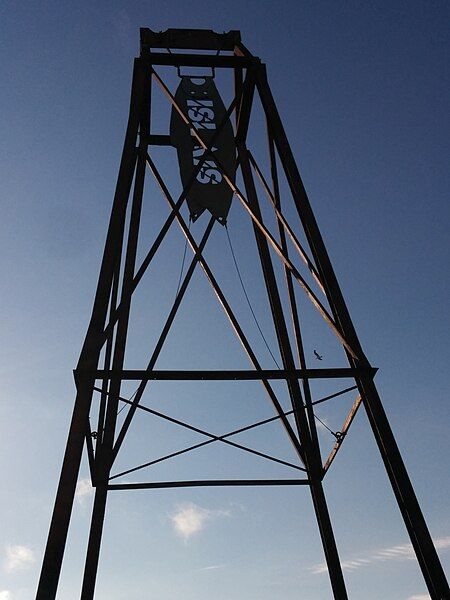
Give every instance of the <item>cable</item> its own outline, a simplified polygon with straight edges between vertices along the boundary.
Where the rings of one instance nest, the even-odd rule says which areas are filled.
[[[188,239],[186,238],[183,255],[181,267],[175,298],[178,296],[179,289],[180,289],[185,262],[187,250]],[[138,391],[140,386],[138,386],[132,396],[127,400],[131,402],[136,395]],[[124,404],[117,413],[117,416],[126,408],[127,404]],[[190,232],[191,220],[191,216],[189,216],[188,229]]]
[[[241,274],[238,266],[236,257],[233,248],[227,225],[225,225],[225,228],[233,260],[237,273],[241,286],[249,307],[254,320],[264,342],[266,347],[277,367],[281,369],[271,350],[265,337],[259,324],[245,288]],[[329,427],[313,412],[315,418],[337,439],[340,437]]]
[[[132,395],[128,400],[130,402],[133,400],[137,393],[139,389],[140,385],[136,388],[135,392]],[[121,409],[117,412],[117,416],[121,413],[128,404],[124,403],[124,404]]]
[[[188,239],[186,238],[183,255],[181,267],[175,298],[177,297],[181,284],[182,278],[185,262],[187,250]],[[139,386],[128,400],[132,401],[136,394],[140,386]],[[117,416],[126,408],[127,404],[124,404],[121,409],[117,412]],[[188,230],[190,231],[191,222],[191,218],[189,215]]]
[[[328,425],[317,416],[317,414],[313,413],[315,418],[338,440],[339,440],[339,438],[338,434],[331,429]]]
[[[227,225],[225,227],[229,245],[236,270],[243,292],[252,315],[254,320],[266,347],[278,369],[282,369],[281,368],[272,352],[266,339],[258,322],[257,318],[253,309],[242,278],[233,248]]]
[[[175,299],[178,295],[178,294],[181,284],[184,267],[186,256],[188,242],[188,238],[186,237],[183,256],[180,273],[176,292],[175,297]],[[188,231],[190,231],[191,221],[191,216],[189,216],[188,229]]]

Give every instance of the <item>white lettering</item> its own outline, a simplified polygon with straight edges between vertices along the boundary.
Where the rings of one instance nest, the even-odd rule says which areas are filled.
[[[187,100],[188,112],[188,116],[196,129],[216,129],[216,124],[214,123],[215,115],[213,108],[213,101],[205,99],[197,100],[189,99]]]
[[[222,175],[216,164],[214,160],[210,159],[204,161],[196,178],[200,183],[205,184],[219,184],[222,180]],[[200,161],[200,158],[204,155],[205,149],[199,146],[195,146],[193,152],[193,160],[194,166],[198,165]],[[212,148],[212,151],[216,150],[216,148]]]

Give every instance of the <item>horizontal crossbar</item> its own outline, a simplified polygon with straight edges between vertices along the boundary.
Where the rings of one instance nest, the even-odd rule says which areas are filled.
[[[74,374],[76,378],[82,375],[95,376],[95,379],[104,379],[139,380],[143,381],[156,380],[173,381],[177,380],[209,381],[226,381],[233,380],[237,381],[252,380],[286,380],[291,378],[302,379],[354,378],[369,375],[374,376],[378,369],[372,367],[367,369],[339,368],[280,370],[164,370],[124,370],[120,371],[112,370],[81,371],[75,369]]]
[[[213,55],[161,53],[150,53],[141,57],[149,66],[156,65],[183,67],[183,66],[219,68],[247,68],[256,63],[261,61],[257,58],[251,58],[229,55]]]
[[[183,29],[171,28],[164,31],[155,32],[148,28],[140,28],[141,49],[143,53],[148,52],[151,48],[176,49],[217,50],[233,51],[236,45],[240,44],[241,40],[240,30],[232,30],[221,33],[206,29]]]
[[[146,137],[145,140],[149,145],[162,146],[166,146],[173,147],[173,144],[172,144],[170,135],[152,134],[154,135],[150,135],[147,139]]]
[[[139,483],[119,484],[110,484],[107,490],[121,490],[144,489],[182,488],[183,487],[218,487],[241,486],[278,486],[301,485],[309,485],[310,481],[307,479],[285,479],[263,480],[265,479],[256,480],[252,479],[248,480],[235,480],[204,480],[182,481],[154,482]]]

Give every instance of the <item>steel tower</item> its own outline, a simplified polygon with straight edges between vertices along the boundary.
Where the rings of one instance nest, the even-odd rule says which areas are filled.
[[[95,497],[81,595],[82,600],[93,599],[108,491],[115,490],[215,486],[304,485],[311,494],[334,596],[341,600],[348,598],[322,482],[345,438],[356,412],[363,405],[432,600],[450,599],[447,582],[374,382],[374,369],[362,349],[315,218],[267,79],[265,65],[243,45],[238,30],[220,34],[207,30],[173,29],[158,33],[141,28],[141,53],[134,63],[129,119],[92,315],[74,375],[77,393],[36,599],[55,599],[83,450],[86,445]],[[262,424],[262,421],[218,437],[140,403],[148,381],[172,381],[259,380],[275,410],[272,419],[281,423],[296,453],[300,479],[230,479],[112,483],[111,470],[137,411],[145,411],[205,435],[210,442],[223,442],[272,461],[284,462],[230,440],[235,434]],[[279,369],[264,369],[203,252],[213,228],[225,225],[231,198],[243,208],[251,223],[281,360]],[[251,370],[156,370],[156,364],[196,267],[205,274],[249,360]],[[193,255],[145,369],[131,370],[124,367],[132,297],[169,232],[179,226]],[[341,344],[349,365],[343,368],[311,368],[307,366],[297,296],[303,292]],[[356,398],[327,459],[322,459],[313,406],[350,391],[357,390]],[[137,260],[145,175],[151,174],[171,210],[140,264]],[[183,190],[176,200],[152,157],[154,147],[177,148]],[[268,150],[268,177],[247,145],[256,98],[262,107]],[[170,134],[155,134],[151,120],[152,87],[161,88],[172,108]],[[316,400],[311,392],[311,380],[352,378],[352,386]],[[234,82],[233,98],[227,109],[223,105],[212,78],[216,70],[230,72]],[[211,213],[199,242],[181,212],[186,199],[193,222],[206,210]],[[169,67],[177,69],[182,82],[175,95],[157,71]],[[272,380],[284,380],[291,405],[287,411],[280,402]],[[259,202],[258,185],[268,200],[276,226],[271,229]],[[138,388],[130,400],[121,395],[124,381],[138,381]],[[118,406],[125,406],[129,410],[119,428]],[[95,405],[97,428],[93,432],[89,419]],[[290,213],[299,217],[299,226],[290,226]],[[197,69],[195,77],[182,74],[181,69]],[[282,178],[288,195],[282,206]],[[210,70],[208,75],[198,75],[198,69]],[[280,268],[285,279],[280,283]]]

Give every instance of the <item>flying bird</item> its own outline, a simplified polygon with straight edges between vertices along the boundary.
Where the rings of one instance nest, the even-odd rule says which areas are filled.
[[[314,354],[317,360],[323,360],[323,356],[321,355],[314,349]]]

